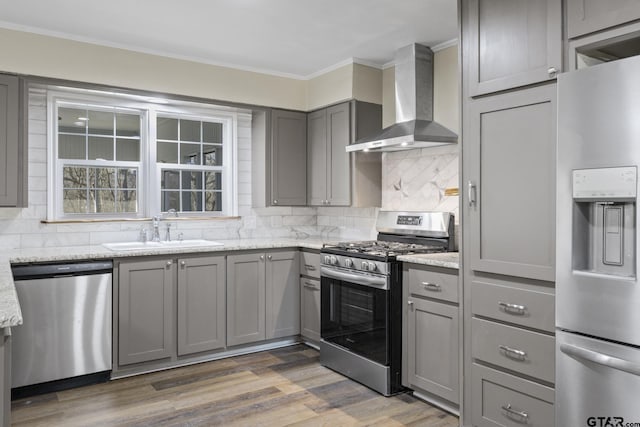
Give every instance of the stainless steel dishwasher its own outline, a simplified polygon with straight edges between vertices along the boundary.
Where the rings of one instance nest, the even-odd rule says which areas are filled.
[[[113,265],[111,261],[95,261],[64,264],[38,264],[13,266],[12,270],[24,321],[22,325],[12,329],[12,385],[15,397],[42,392],[62,389],[77,385],[108,379],[112,364],[112,273]]]

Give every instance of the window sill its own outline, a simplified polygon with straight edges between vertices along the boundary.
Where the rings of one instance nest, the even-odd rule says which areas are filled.
[[[152,221],[153,218],[149,217],[150,218],[93,218],[75,219],[53,220],[41,220],[41,224],[62,224],[85,223],[94,223],[117,222],[143,222]],[[188,221],[208,221],[231,220],[241,219],[240,216],[204,216],[200,217],[166,217],[161,220],[166,221],[177,222]]]

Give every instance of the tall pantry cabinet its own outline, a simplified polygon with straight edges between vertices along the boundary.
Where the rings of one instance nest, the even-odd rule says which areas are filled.
[[[464,425],[491,426],[519,424],[552,426],[554,418],[554,313],[556,93],[555,77],[562,69],[562,3],[554,0],[460,0],[462,81],[462,194],[463,247],[464,319],[464,385],[462,420]]]

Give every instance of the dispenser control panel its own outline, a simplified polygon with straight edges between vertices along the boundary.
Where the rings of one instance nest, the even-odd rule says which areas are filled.
[[[637,190],[637,168],[634,166],[630,167],[625,167],[603,168],[574,170],[572,178],[573,186],[573,198],[585,200],[627,200],[636,198]]]

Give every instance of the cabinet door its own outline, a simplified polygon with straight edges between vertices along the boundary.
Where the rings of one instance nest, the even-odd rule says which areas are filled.
[[[227,345],[232,346],[265,340],[265,254],[243,254],[227,256]]]
[[[567,0],[567,30],[569,38],[573,38],[639,19],[640,19],[640,0]]]
[[[556,0],[468,0],[468,20],[464,25],[468,27],[469,40],[464,47],[469,49],[469,91],[471,96],[480,95],[539,82],[555,78],[555,72],[549,72],[553,68],[560,72],[562,61],[562,11],[561,2]]]
[[[18,183],[20,178],[19,173],[19,121],[20,117],[19,98],[19,80],[17,76],[0,75],[0,206],[17,206],[18,202]]]
[[[124,365],[166,358],[171,356],[175,345],[174,336],[174,286],[175,264],[170,260],[155,260],[153,261],[127,262],[121,263],[119,269],[119,310],[118,319],[119,364]]]
[[[208,257],[204,258],[184,258],[179,260],[178,281],[178,355],[182,355],[224,348],[226,343],[225,337],[226,311],[225,289],[226,285],[226,263],[224,257]]]
[[[306,278],[300,278],[301,300],[300,304],[301,316],[301,335],[311,340],[320,341],[320,282],[318,279]]]
[[[272,188],[271,192],[272,198],[271,204],[275,205],[296,206],[304,206],[307,202],[306,167],[307,156],[306,149],[307,142],[306,113],[277,110],[272,110],[271,166],[271,182]]]
[[[0,426],[4,427],[8,427],[11,425],[10,420],[11,398],[11,367],[10,328],[5,328],[0,330]]]
[[[298,251],[276,251],[267,253],[266,272],[266,339],[296,335],[300,333],[300,300]]]
[[[349,206],[351,201],[350,157],[346,151],[346,147],[350,141],[350,108],[349,103],[345,103],[327,108],[327,134],[328,162],[326,174],[328,181],[328,204],[334,206]]]
[[[308,194],[308,205],[324,205],[327,199],[328,187],[327,188],[328,181],[327,166],[328,160],[327,137],[327,109],[323,109],[308,114],[307,144],[308,154],[307,160]]]
[[[555,249],[555,161],[556,139],[556,85],[552,84],[472,101],[468,105],[464,159],[466,164],[468,192],[465,196],[465,203],[469,208],[468,238],[467,243],[470,247],[470,265],[472,270],[549,281],[554,281]]]
[[[410,306],[407,316],[407,342],[408,358],[407,363],[408,371],[407,378],[410,387],[417,387],[454,403],[459,403],[458,315],[458,307],[446,304],[409,297]]]

